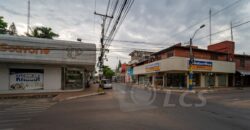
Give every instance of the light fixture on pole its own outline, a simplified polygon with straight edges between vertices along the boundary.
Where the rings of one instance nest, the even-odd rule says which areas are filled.
[[[189,58],[190,56],[189,65],[189,90],[192,90],[193,86],[193,71],[192,66],[194,62],[194,58],[192,48],[193,44],[192,46],[193,43],[192,42],[197,32],[204,27],[205,27],[205,24],[204,24],[199,27],[201,28],[199,28],[195,31],[193,35],[190,39],[190,43],[189,48],[190,46]]]

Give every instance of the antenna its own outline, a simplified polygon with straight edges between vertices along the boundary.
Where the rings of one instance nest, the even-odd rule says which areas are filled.
[[[30,0],[28,0],[28,7],[27,20],[27,33],[29,36],[30,23]]]
[[[212,40],[211,35],[212,31],[211,26],[211,18],[212,12],[210,7],[209,14],[209,34],[210,46],[212,44]]]

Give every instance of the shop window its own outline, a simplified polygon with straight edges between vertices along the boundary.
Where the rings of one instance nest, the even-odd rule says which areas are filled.
[[[193,85],[196,86],[200,86],[200,74],[196,73],[194,73],[193,76]]]
[[[240,67],[245,67],[245,59],[241,58],[240,61]]]
[[[220,74],[222,75],[217,75],[218,77],[218,85],[221,86],[226,86],[226,75],[224,75]]]
[[[173,52],[168,52],[167,55],[167,57],[172,57],[173,56]]]
[[[212,54],[211,57],[212,60],[218,60],[218,55],[214,54]]]
[[[167,77],[167,86],[172,87],[185,87],[186,85],[185,74],[183,73],[174,73],[172,74],[168,74]]]
[[[44,74],[44,70],[42,69],[23,69],[13,68],[11,69],[10,70],[10,76],[9,74],[10,85],[9,83],[10,90],[28,90],[43,89],[44,82],[43,78]]]
[[[215,77],[214,73],[207,73],[205,77],[205,86],[207,87],[211,87],[215,86]]]

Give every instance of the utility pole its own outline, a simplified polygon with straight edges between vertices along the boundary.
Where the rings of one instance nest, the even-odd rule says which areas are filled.
[[[105,48],[104,42],[105,34],[104,36],[105,23],[107,18],[113,18],[113,16],[108,16],[107,14],[105,15],[94,12],[95,15],[98,15],[102,17],[103,23],[101,25],[102,29],[101,33],[101,37],[100,42],[101,42],[100,55],[98,58],[99,64],[99,78],[100,82],[101,80],[103,76],[101,75],[103,75],[103,71],[104,65],[103,67],[104,61],[104,57],[106,49]]]
[[[30,0],[28,0],[28,8],[27,12],[28,10],[27,15],[27,35],[29,35],[30,23]]]
[[[212,12],[210,7],[209,14],[209,34],[210,46],[212,43],[212,39],[211,35],[212,31],[211,26],[211,18]]]
[[[231,20],[230,24],[231,34],[231,41],[235,40],[233,38],[233,25]]]

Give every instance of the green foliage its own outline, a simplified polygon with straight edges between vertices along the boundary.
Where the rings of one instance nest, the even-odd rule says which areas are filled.
[[[112,69],[107,66],[104,66],[103,70],[103,74],[106,78],[110,78],[108,79],[112,78],[113,75],[114,77],[115,73]]]
[[[8,25],[7,22],[6,22],[2,19],[4,18],[0,16],[0,34],[6,34],[7,33],[7,29],[6,29]]]
[[[119,72],[119,70],[121,67],[121,61],[119,59],[118,67],[117,65],[116,72]]]
[[[12,35],[17,35],[17,30],[15,25],[14,22],[9,26],[9,34]]]
[[[53,32],[52,29],[53,28],[47,27],[36,27],[32,30],[31,34],[27,34],[27,36],[35,37],[39,38],[43,38],[52,39],[55,37],[58,37],[59,35]]]

